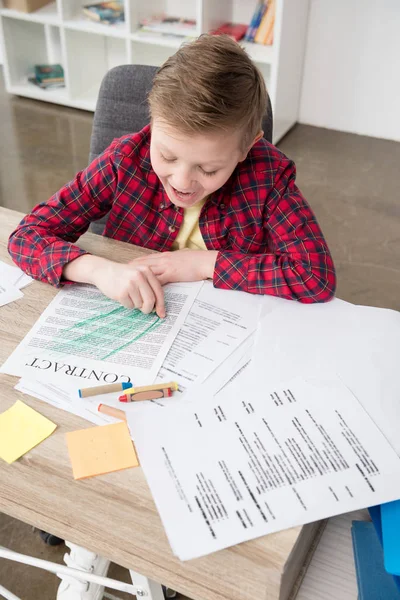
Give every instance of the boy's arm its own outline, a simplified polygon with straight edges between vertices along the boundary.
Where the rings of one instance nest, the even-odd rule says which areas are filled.
[[[245,254],[234,251],[220,251],[217,257],[213,278],[215,287],[227,289],[237,289],[252,293],[273,295],[288,299],[296,299],[305,303],[329,301],[334,295],[336,284],[335,268],[328,247],[314,215],[295,183],[295,167],[293,161],[283,160],[278,170],[273,189],[268,190],[266,185],[260,188],[259,193],[265,193],[264,226],[268,233],[269,251],[263,254]]]
[[[111,209],[117,187],[117,172],[118,162],[123,159],[115,152],[115,142],[84,170],[78,173],[75,178],[50,198],[48,202],[37,205],[21,222],[9,238],[8,250],[15,263],[24,271],[36,279],[47,282],[58,287],[62,276],[63,267],[86,252],[73,244],[88,228],[91,222],[104,216]]]

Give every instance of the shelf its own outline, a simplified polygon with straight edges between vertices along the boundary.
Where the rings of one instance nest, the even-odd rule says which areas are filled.
[[[90,20],[78,16],[75,18],[63,21],[63,26],[67,29],[111,37],[126,38],[128,35],[127,27],[126,23],[122,23],[113,25],[107,25],[90,21]]]
[[[36,22],[44,24],[58,25],[62,24],[58,13],[57,6],[55,2],[53,2],[44,6],[40,9],[34,12],[28,13],[11,9],[0,9],[0,15],[11,18],[16,19],[32,22]]]
[[[69,104],[69,97],[67,88],[58,88],[50,90],[51,89],[44,90],[27,81],[22,80],[12,85],[11,84],[9,91],[13,94],[32,98],[60,104]]]
[[[94,111],[96,106],[97,99],[99,90],[99,85],[95,85],[90,87],[87,91],[71,99],[71,105],[78,108],[90,111]]]
[[[227,22],[250,23],[255,8],[256,0],[123,0],[125,9],[125,21],[111,26],[93,21],[84,15],[83,9],[88,0],[50,0],[49,4],[32,13],[26,13],[0,7],[0,30],[4,32],[4,70],[6,89],[10,93],[91,111],[95,109],[99,87],[106,72],[113,67],[126,64],[160,66],[184,44],[192,41],[191,37],[175,35],[164,35],[151,31],[142,31],[140,23],[154,15],[163,13],[196,20],[200,32],[210,31]],[[276,14],[273,47],[244,41],[238,42],[245,49],[260,71],[269,92],[274,113],[275,129],[275,141],[295,123],[297,118],[302,65],[306,37],[309,0],[276,0]],[[41,90],[26,81],[35,64],[62,64],[64,69],[67,87],[53,90]]]
[[[254,62],[268,64],[272,64],[274,59],[274,55],[273,46],[269,46],[255,43],[251,42],[240,41],[239,44],[246,50],[250,57]]]

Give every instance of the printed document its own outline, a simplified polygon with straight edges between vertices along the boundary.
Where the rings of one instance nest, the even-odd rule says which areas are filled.
[[[266,385],[253,389],[229,386],[213,400],[186,403],[182,400],[162,411],[150,403],[137,403],[128,415],[128,421],[139,458],[173,550],[181,560],[192,559],[256,537],[338,514],[390,501],[400,497],[400,459],[352,393],[336,378],[318,383],[297,379],[276,387]]]
[[[181,393],[192,385],[202,383],[256,328],[259,320],[262,302],[262,297],[238,291],[215,289],[211,282],[205,282],[166,357],[156,381],[177,381]]]
[[[253,379],[278,383],[287,379],[288,368],[292,377],[302,376],[318,378],[334,371],[354,394],[400,456],[400,381],[398,376],[400,352],[400,313],[394,310],[352,305],[336,299],[326,304],[304,305],[294,302],[288,303],[275,312],[273,318],[267,317],[261,321],[257,331],[254,355],[251,367]],[[269,343],[265,344],[265,336],[268,336]]]
[[[85,285],[68,286],[59,292],[24,339],[2,367],[1,372],[53,383],[75,389],[119,381],[140,384],[152,383],[203,282],[164,285],[167,317],[161,320],[155,313],[146,315],[135,309],[129,310],[105,296],[93,286]]]

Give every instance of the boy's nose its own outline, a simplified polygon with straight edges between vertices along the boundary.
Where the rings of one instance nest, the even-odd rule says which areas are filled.
[[[179,191],[184,192],[188,191],[192,191],[193,185],[190,172],[181,172],[180,174],[176,173],[173,179],[173,184],[172,182],[173,187]]]

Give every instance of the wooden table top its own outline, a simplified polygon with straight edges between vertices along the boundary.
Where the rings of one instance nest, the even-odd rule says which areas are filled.
[[[173,555],[141,468],[136,468],[79,481],[73,479],[65,439],[65,432],[91,426],[87,421],[14,390],[17,378],[0,374],[0,413],[10,407],[19,398],[57,424],[56,432],[12,465],[0,461],[0,510],[18,519],[85,547],[197,600],[253,600],[257,598],[280,599],[288,596],[287,582],[281,586],[282,577],[287,574],[294,559],[293,549],[304,543],[304,528],[298,527],[241,544],[199,559],[181,562]],[[34,324],[44,309],[58,291],[45,283],[35,282],[23,290],[25,297],[0,308],[0,360],[2,364]],[[128,244],[87,233],[79,241],[79,246],[95,254],[123,261],[148,251]],[[0,260],[13,264],[7,252],[7,242],[9,235],[24,215],[0,207]]]

